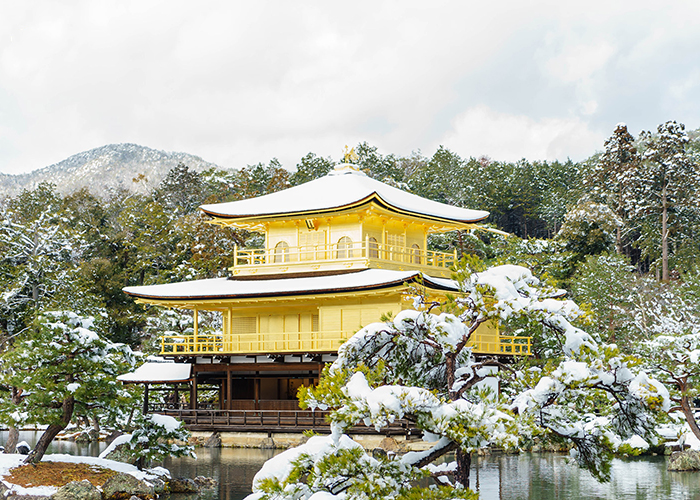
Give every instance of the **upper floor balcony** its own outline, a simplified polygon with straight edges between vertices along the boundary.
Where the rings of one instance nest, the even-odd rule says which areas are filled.
[[[290,246],[284,242],[278,243],[274,248],[248,249],[235,248],[234,253],[233,265],[230,269],[233,276],[242,276],[307,273],[321,271],[338,271],[367,269],[416,270],[431,276],[449,278],[453,267],[457,260],[456,250],[452,253],[447,253],[422,249],[416,244],[409,247],[378,242],[373,238],[367,237],[363,242],[352,241],[348,238],[341,238],[336,244],[321,244],[297,246]]]
[[[226,335],[221,333],[209,334],[165,335],[160,337],[160,356],[243,355],[311,353],[325,353],[336,352],[342,343],[346,342],[354,333],[350,331],[308,331],[302,332],[253,333]],[[473,334],[467,344],[474,354],[485,355],[530,356],[532,353],[532,338],[528,337],[500,335],[497,330],[487,330]]]

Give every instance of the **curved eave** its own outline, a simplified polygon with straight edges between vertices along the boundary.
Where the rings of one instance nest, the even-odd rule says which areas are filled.
[[[193,381],[192,377],[185,379],[163,380],[130,380],[116,379],[120,382],[124,384],[147,384],[151,385],[164,384],[172,384],[187,383]]]
[[[225,301],[269,298],[298,297],[349,294],[360,292],[371,292],[402,288],[410,284],[419,284],[432,290],[448,292],[457,292],[457,287],[451,284],[451,280],[428,277],[418,272],[407,276],[378,283],[330,288],[315,288],[311,287],[300,290],[292,290],[246,293],[181,294],[163,294],[139,292],[132,289],[141,287],[128,287],[122,290],[128,295],[140,301],[156,304],[165,303],[219,302]]]
[[[341,212],[349,212],[369,204],[374,203],[390,212],[423,220],[441,224],[450,228],[473,228],[474,224],[487,218],[490,214],[485,211],[483,217],[468,219],[453,219],[407,210],[386,202],[378,193],[375,192],[355,202],[320,210],[316,209],[307,211],[285,212],[252,215],[248,214],[239,216],[235,215],[218,213],[212,210],[199,207],[204,213],[214,218],[211,222],[217,224],[233,226],[245,226],[249,227],[274,220],[295,218],[299,219],[320,217]]]

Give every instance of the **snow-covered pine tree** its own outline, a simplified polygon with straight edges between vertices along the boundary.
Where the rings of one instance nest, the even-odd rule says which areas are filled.
[[[329,158],[320,157],[311,152],[310,152],[302,158],[296,166],[296,171],[291,175],[290,182],[294,186],[308,182],[326,175],[334,166],[334,162]]]
[[[673,121],[668,121],[658,126],[657,133],[643,132],[640,137],[645,148],[643,155],[643,164],[634,169],[631,175],[633,194],[628,200],[629,209],[648,229],[647,233],[643,230],[643,245],[648,256],[651,252],[651,246],[660,247],[661,261],[661,281],[669,281],[669,240],[671,229],[677,232],[682,230],[681,226],[688,215],[697,218],[698,202],[698,193],[700,189],[700,170],[697,164],[686,151],[688,140],[684,124]]]
[[[588,201],[579,203],[566,213],[563,224],[557,236],[565,242],[565,248],[576,255],[577,260],[583,259],[587,255],[594,255],[599,254],[612,248],[616,241],[616,234],[618,242],[620,232],[623,222],[607,205]]]
[[[96,331],[93,318],[85,318],[68,311],[43,312],[29,331],[23,333],[12,349],[2,354],[2,366],[8,369],[2,370],[0,384],[21,389],[22,397],[19,405],[8,399],[0,399],[0,416],[21,415],[21,422],[48,426],[24,463],[40,461],[48,446],[58,433],[68,425],[76,409],[84,416],[98,408],[105,413],[121,411],[124,404],[133,404],[128,394],[116,377],[132,368],[134,361],[131,350],[126,346],[105,341]]]
[[[94,297],[86,298],[79,273],[78,264],[87,244],[80,229],[71,228],[62,210],[61,200],[51,184],[43,183],[33,190],[26,190],[16,197],[4,201],[0,207],[0,286],[3,290],[0,296],[0,357],[13,349],[18,338],[25,333],[41,309],[60,302],[70,293],[74,307],[94,305]],[[13,453],[19,434],[16,424],[21,421],[23,392],[20,387],[5,384],[0,394],[15,410],[5,415],[4,423],[10,428],[5,452]],[[5,364],[0,367],[0,377],[4,378],[12,373],[12,367]]]
[[[172,168],[158,186],[153,192],[153,198],[171,212],[182,214],[188,214],[194,212],[202,201],[202,190],[203,186],[202,175],[194,170],[190,170],[188,166],[181,162],[177,166]]]
[[[621,346],[626,352],[630,352],[634,344],[643,334],[634,322],[635,310],[641,287],[640,279],[634,272],[634,268],[625,256],[617,254],[601,254],[599,255],[589,255],[577,268],[576,272],[570,281],[570,287],[576,301],[580,304],[587,304],[592,310],[592,326],[599,337],[610,343],[615,343]]]
[[[451,313],[434,314],[429,311],[405,310],[389,321],[366,326],[340,347],[337,361],[325,370],[318,386],[300,392],[301,403],[311,408],[331,409],[332,436],[311,438],[307,443],[271,459],[255,477],[251,499],[308,499],[321,491],[321,498],[473,498],[468,486],[470,452],[491,444],[514,449],[525,439],[544,434],[573,444],[573,457],[600,479],[608,479],[613,452],[637,453],[656,441],[654,415],[669,408],[668,394],[664,386],[638,367],[638,361],[621,353],[614,345],[601,344],[571,323],[580,312],[573,302],[556,298],[560,293],[542,284],[525,267],[505,265],[475,273],[465,272],[462,277],[463,296],[454,300]],[[526,318],[544,327],[561,351],[544,366],[518,372],[503,366],[501,382],[510,386],[498,398],[480,391],[476,385],[492,372],[488,365],[498,366],[498,360],[475,360],[468,345],[478,326],[490,320]],[[407,419],[436,444],[428,451],[381,458],[371,457],[343,433],[351,427],[363,423],[380,431],[395,419]],[[451,451],[456,451],[456,462],[438,467],[431,462]],[[442,486],[417,488],[415,478],[433,476]]]
[[[61,202],[52,185],[43,184],[33,191],[25,191],[2,206],[0,210],[0,281],[4,290],[0,297],[1,320],[9,334],[22,329],[34,318],[36,312],[71,281],[79,259],[85,247],[85,242],[80,233],[69,228],[61,212]]]
[[[680,410],[696,438],[700,440],[700,426],[696,420],[694,400],[700,397],[700,275],[696,272],[684,276],[683,281],[666,283],[651,282],[641,295],[642,299],[636,310],[636,319],[637,328],[645,332],[648,339],[637,344],[640,357],[654,374],[671,388],[671,397],[676,406],[671,410]]]
[[[630,203],[630,199],[633,195],[632,184],[632,178],[641,165],[641,157],[635,145],[635,139],[628,131],[626,123],[618,123],[612,135],[605,142],[603,152],[594,163],[584,181],[584,185],[590,189],[590,193],[596,201],[606,204],[617,216],[624,223],[629,222],[628,212]],[[623,246],[623,230],[625,226],[620,225],[616,230],[616,252],[621,254]]]

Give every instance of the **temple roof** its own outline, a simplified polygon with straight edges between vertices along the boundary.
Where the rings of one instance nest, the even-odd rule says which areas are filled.
[[[308,277],[244,280],[222,278],[199,280],[157,285],[125,287],[122,291],[136,298],[159,300],[197,300],[230,299],[335,293],[377,289],[397,286],[407,283],[420,281],[428,288],[454,292],[458,290],[457,284],[452,280],[432,277],[416,271],[399,271],[376,269],[369,269],[352,273]]]
[[[235,219],[268,219],[293,215],[304,215],[325,214],[347,209],[373,201],[393,211],[419,217],[456,223],[470,224],[485,219],[490,213],[486,211],[465,209],[430,200],[407,192],[371,178],[358,170],[355,166],[342,164],[325,176],[292,188],[254,198],[225,203],[203,205],[199,207],[206,213],[217,218],[226,219],[235,224]]]
[[[175,383],[189,380],[191,376],[191,365],[171,362],[146,362],[134,371],[129,373],[118,375],[117,380],[127,383]]]

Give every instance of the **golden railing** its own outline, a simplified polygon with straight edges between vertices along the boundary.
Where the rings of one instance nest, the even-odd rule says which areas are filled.
[[[331,244],[296,246],[256,249],[242,249],[235,247],[234,252],[233,267],[242,266],[279,265],[298,263],[309,263],[325,261],[351,261],[359,258],[389,261],[404,264],[444,268],[449,268],[454,265],[457,260],[456,250],[452,253],[448,253],[409,247],[384,244],[367,240],[360,242],[352,242],[345,245]]]
[[[335,352],[345,340],[352,336],[353,332],[334,331],[312,332],[283,332],[238,334],[230,336],[225,336],[221,334],[203,335],[173,335],[161,336],[161,354],[201,354],[214,353],[243,354],[282,353],[315,352]]]
[[[352,336],[353,332],[345,331],[259,333],[239,334],[231,336],[219,334],[177,335],[161,336],[161,355],[232,354],[298,353],[303,352],[335,352],[343,342]],[[531,355],[531,337],[501,336],[490,334],[475,334],[468,344],[473,347],[473,352],[480,354],[514,355],[516,356]]]
[[[495,335],[490,333],[482,334],[474,333],[467,345],[473,347],[473,352],[480,354],[496,354],[521,356],[526,355],[531,355],[531,348],[532,338],[528,337]]]

